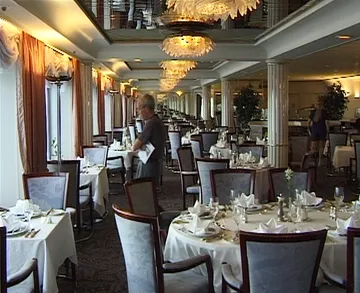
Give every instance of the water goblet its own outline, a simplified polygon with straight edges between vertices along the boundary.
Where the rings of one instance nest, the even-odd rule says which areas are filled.
[[[337,207],[340,208],[341,205],[344,199],[344,188],[342,187],[337,187],[339,186],[335,187],[334,194],[334,198],[336,202]]]

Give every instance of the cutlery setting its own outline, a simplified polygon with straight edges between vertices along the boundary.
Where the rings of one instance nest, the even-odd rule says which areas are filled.
[[[25,238],[34,238],[37,233],[40,232],[41,229],[35,229],[33,228],[24,235]]]

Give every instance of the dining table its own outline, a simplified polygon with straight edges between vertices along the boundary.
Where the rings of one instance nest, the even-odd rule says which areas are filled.
[[[37,217],[30,220],[28,229],[35,229],[32,231],[38,231],[34,237],[26,237],[26,232],[12,235],[7,235],[7,274],[8,276],[19,271],[26,261],[36,258],[38,260],[39,282],[43,293],[54,293],[58,292],[57,281],[58,270],[67,258],[74,264],[78,264],[72,224],[70,214],[63,211],[58,210],[46,217]],[[18,293],[30,292],[33,287],[32,275],[23,282],[13,287],[8,289],[8,293],[20,292]]]
[[[200,255],[207,254],[211,256],[214,272],[214,282],[215,292],[220,293],[222,280],[221,265],[224,262],[230,264],[235,275],[241,277],[241,266],[240,245],[234,236],[237,230],[259,232],[259,224],[268,222],[271,219],[277,219],[277,206],[272,204],[261,205],[261,209],[254,212],[248,213],[248,222],[237,225],[234,220],[229,211],[225,211],[225,216],[217,220],[216,223],[221,229],[221,233],[208,237],[201,237],[191,233],[189,228],[192,223],[193,216],[185,212],[173,221],[170,226],[164,250],[164,260],[174,262],[183,260]],[[330,271],[345,279],[346,275],[346,236],[341,236],[335,232],[336,223],[329,218],[329,210],[322,205],[321,208],[314,208],[308,209],[308,220],[300,223],[292,222],[285,222],[277,223],[284,225],[288,228],[288,232],[297,233],[324,229],[328,230],[327,237],[321,260],[320,268],[325,268]],[[206,276],[206,270],[205,266],[199,266],[193,270],[202,275]],[[341,218],[348,218],[351,214],[347,212],[341,212],[337,215]],[[321,269],[316,283],[323,282],[323,275]],[[294,255],[294,261],[301,256]]]
[[[353,146],[336,146],[334,152],[332,160],[333,165],[336,169],[338,168],[345,167],[349,167],[350,165],[350,158],[355,158],[355,151]]]

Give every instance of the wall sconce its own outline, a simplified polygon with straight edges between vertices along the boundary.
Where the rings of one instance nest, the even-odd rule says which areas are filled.
[[[354,99],[360,99],[360,95],[358,94],[354,96]]]

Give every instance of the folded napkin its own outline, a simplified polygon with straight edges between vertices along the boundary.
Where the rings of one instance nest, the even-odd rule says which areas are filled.
[[[196,214],[194,217],[193,215],[193,219],[191,222],[188,226],[189,231],[197,236],[206,236],[210,234],[216,234],[220,232],[220,227],[217,226],[214,222],[209,220],[203,221],[202,222]]]
[[[250,154],[248,153],[240,153],[239,155],[239,159],[245,162],[248,162],[250,158]]]
[[[121,147],[121,143],[115,139],[114,140],[114,141],[110,146],[111,149],[120,149]]]
[[[320,204],[322,202],[322,198],[318,198],[314,192],[308,193],[307,191],[303,190],[300,195],[300,200],[303,205],[311,206],[315,206]]]
[[[261,139],[258,137],[256,137],[256,144],[259,145],[265,145],[265,139]]]
[[[39,206],[35,204],[33,204],[30,200],[26,199],[27,200],[18,200],[15,207],[12,207],[9,209],[11,213],[16,214],[24,214],[25,212],[32,211],[35,213],[40,213],[41,211]]]
[[[255,232],[262,233],[266,233],[279,234],[288,233],[288,229],[287,227],[283,225],[279,225],[274,218],[271,218],[266,224],[264,223],[260,223],[257,231]]]
[[[261,167],[268,167],[269,165],[268,159],[267,157],[263,158],[261,156],[258,166]]]
[[[337,228],[336,232],[340,235],[346,235],[347,231],[347,228],[351,227],[356,228],[360,228],[360,219],[359,215],[355,214],[354,214],[346,220],[343,220],[338,218],[336,221]]]
[[[251,194],[247,196],[243,192],[240,197],[235,201],[237,205],[248,208],[254,205],[255,201],[255,197],[254,194]]]
[[[204,213],[206,209],[204,205],[200,204],[201,203],[197,200],[194,205],[193,207],[189,207],[188,210],[191,214],[198,215],[200,215]]]
[[[0,226],[6,227],[8,233],[9,232],[15,231],[18,230],[21,226],[21,222],[16,218],[14,214],[10,213],[8,213],[1,216],[0,217]]]
[[[217,141],[217,142],[216,146],[220,148],[224,148],[226,145],[226,143],[224,141],[221,140]]]

